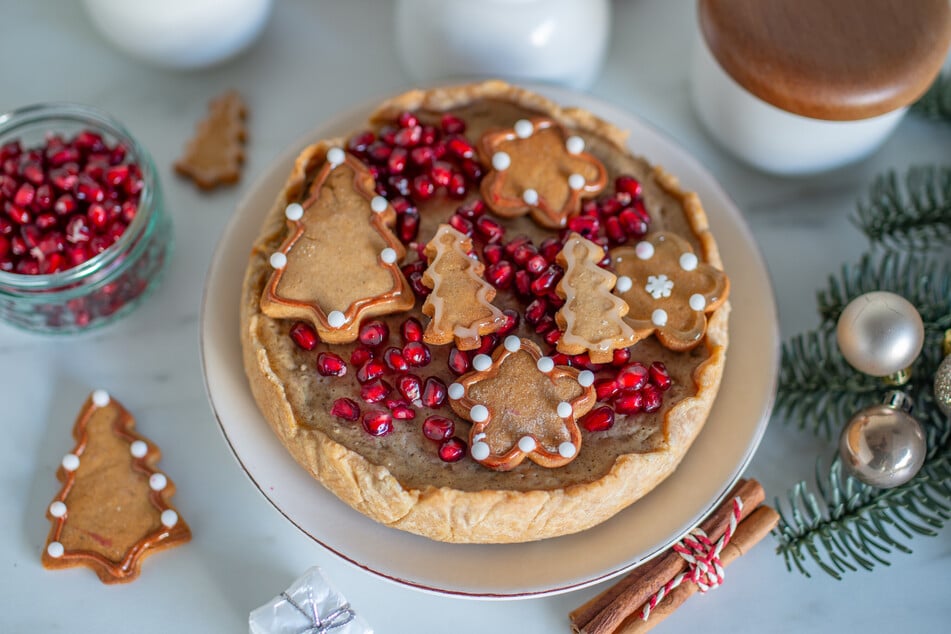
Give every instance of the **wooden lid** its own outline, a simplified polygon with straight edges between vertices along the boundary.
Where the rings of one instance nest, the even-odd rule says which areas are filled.
[[[939,72],[951,40],[951,2],[943,0],[699,0],[700,27],[713,57],[735,81],[759,98],[782,109],[808,117],[831,120],[850,120],[870,118],[910,104],[923,94]]]

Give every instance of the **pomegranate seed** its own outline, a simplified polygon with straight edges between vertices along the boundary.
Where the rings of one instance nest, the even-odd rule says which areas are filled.
[[[556,257],[563,247],[562,241],[557,238],[551,237],[546,239],[539,245],[539,253],[550,263],[554,262]]]
[[[476,198],[458,207],[455,213],[460,216],[469,220],[476,220],[485,214],[485,204],[480,198]]]
[[[547,267],[544,272],[539,275],[531,284],[531,289],[534,295],[544,295],[555,288],[563,275],[564,271],[558,264],[552,264]]]
[[[662,404],[662,392],[654,384],[647,384],[639,391],[643,398],[643,407],[644,411],[650,413],[658,410]]]
[[[424,406],[434,409],[439,407],[445,402],[447,395],[447,389],[445,383],[440,379],[436,377],[428,377],[424,383],[421,401]]]
[[[355,367],[360,367],[375,356],[373,351],[364,346],[358,346],[351,352],[350,359],[350,364]]]
[[[435,185],[432,178],[424,173],[415,177],[412,182],[412,193],[417,200],[424,201],[429,199],[435,194]]]
[[[442,117],[440,122],[442,130],[447,134],[461,134],[465,132],[466,126],[465,122],[462,119],[451,114],[444,114]]]
[[[597,235],[600,229],[600,222],[596,216],[579,215],[568,219],[567,228],[571,231],[575,232],[587,238]]]
[[[7,218],[0,216],[0,235],[9,235],[13,233],[14,226],[12,222]]]
[[[316,332],[312,326],[306,322],[298,321],[291,328],[289,333],[294,342],[303,350],[311,351],[315,348],[319,340]]]
[[[473,223],[460,215],[454,214],[449,218],[448,222],[453,228],[467,236],[473,236]]]
[[[543,255],[538,254],[528,260],[525,265],[525,270],[531,274],[536,276],[542,273],[549,265],[549,263]]]
[[[324,376],[334,376],[339,377],[344,376],[347,372],[347,367],[342,358],[335,354],[330,352],[321,352],[317,358],[316,366],[318,373]]]
[[[74,198],[69,194],[63,194],[54,202],[54,211],[59,215],[64,216],[73,214],[77,208],[77,204]]]
[[[31,183],[25,182],[20,185],[14,196],[13,201],[15,205],[25,208],[30,206],[33,202],[36,190],[34,186]]]
[[[428,347],[421,342],[412,341],[404,345],[402,353],[408,364],[413,367],[423,367],[429,364],[431,360],[431,353]]]
[[[513,332],[518,327],[520,320],[519,313],[513,309],[506,309],[502,311],[506,319],[505,323],[501,326],[497,332],[499,337],[503,337]]]
[[[105,198],[105,192],[98,182],[88,175],[84,174],[79,177],[75,192],[77,199],[89,202],[102,202]]]
[[[419,125],[419,121],[416,115],[409,111],[404,111],[397,117],[397,122],[401,128],[406,128],[413,127]]]
[[[621,202],[613,198],[609,198],[600,200],[599,209],[603,216],[615,216],[624,206]]]
[[[644,407],[644,395],[639,391],[634,391],[630,392],[624,391],[614,400],[614,408],[618,413],[627,415],[636,414],[642,411]]]
[[[67,248],[66,253],[67,257],[73,266],[77,266],[85,262],[93,256],[91,250],[86,245],[81,244]]]
[[[35,225],[41,230],[45,231],[50,229],[59,223],[59,219],[53,214],[48,212],[38,215],[35,221]]]
[[[525,320],[529,325],[536,326],[546,314],[548,306],[547,301],[541,297],[534,300],[526,307],[524,315]]]
[[[45,211],[51,209],[53,198],[52,189],[47,183],[37,186],[33,203],[33,208],[38,211]]]
[[[87,213],[90,224],[95,228],[101,231],[107,227],[109,223],[109,213],[103,205],[99,204],[91,204]]]
[[[436,187],[448,187],[452,174],[452,166],[448,163],[441,161],[436,161],[429,170],[429,176]]]
[[[444,462],[457,462],[466,457],[466,443],[458,438],[453,437],[444,441],[439,447],[439,458]]]
[[[365,131],[353,137],[348,141],[348,149],[355,154],[361,155],[366,152],[368,146],[376,140],[375,134],[371,131]]]
[[[387,160],[387,168],[391,174],[399,174],[403,172],[406,167],[408,155],[407,149],[402,148],[394,148]]]
[[[631,176],[627,175],[620,175],[615,182],[615,191],[622,192],[629,194],[633,198],[641,197],[642,191],[642,187],[641,183]]]
[[[369,382],[382,376],[385,371],[385,366],[383,362],[377,359],[369,359],[357,370],[357,379],[361,384]]]
[[[475,221],[475,226],[480,235],[488,242],[493,243],[499,242],[503,238],[505,231],[504,227],[499,223],[488,216],[482,216]]]
[[[401,335],[403,343],[416,342],[421,342],[423,337],[423,328],[420,322],[416,318],[410,317],[401,324]]]
[[[423,273],[420,271],[415,271],[407,275],[407,279],[415,295],[420,298],[426,298],[432,290],[423,283],[422,280]]]
[[[359,332],[359,338],[360,342],[369,347],[376,347],[386,342],[389,337],[389,328],[384,322],[377,320],[373,320],[362,325]]]
[[[618,367],[623,366],[630,361],[631,353],[629,348],[622,348],[614,350],[613,354],[613,358],[611,364]]]
[[[601,406],[591,411],[583,417],[579,422],[582,427],[590,432],[594,432],[605,431],[613,427],[615,420],[615,413],[610,406]]]
[[[403,128],[398,131],[394,138],[394,144],[401,147],[414,147],[420,143],[422,135],[422,128],[418,125],[414,125],[412,126]]]
[[[392,391],[392,386],[384,380],[378,378],[361,385],[361,398],[368,403],[376,403],[385,399],[388,394]]]
[[[419,212],[416,207],[409,207],[406,211],[399,216],[397,220],[397,235],[404,244],[408,244],[416,239],[418,235],[420,223],[420,217]]]
[[[383,357],[384,361],[388,367],[392,370],[400,372],[408,370],[409,366],[407,362],[403,357],[399,348],[391,347],[384,352]]]
[[[7,257],[10,251],[10,239],[3,235],[0,235],[0,259]]]
[[[527,242],[516,247],[512,253],[512,257],[516,264],[523,267],[527,264],[529,260],[539,253],[533,242]]]
[[[638,362],[634,362],[620,369],[617,375],[617,380],[623,390],[639,390],[648,382],[648,370],[644,365]]]
[[[476,183],[480,182],[484,174],[482,166],[475,160],[466,159],[462,161],[461,165],[463,173],[464,173],[469,181]]]
[[[455,375],[461,375],[467,372],[470,368],[470,358],[467,352],[459,350],[460,349],[454,347],[450,351],[448,357],[448,367]]]
[[[594,385],[598,401],[605,401],[609,400],[617,394],[620,390],[620,384],[616,380],[608,378],[603,378],[595,381]]]
[[[663,362],[655,361],[649,367],[649,378],[651,383],[661,391],[667,391],[671,386],[672,382],[668,370]]]
[[[422,145],[433,146],[436,142],[439,136],[438,130],[433,125],[424,125],[422,128],[422,132],[420,142]]]
[[[388,434],[393,431],[392,421],[392,417],[390,413],[382,410],[372,410],[365,413],[362,420],[362,425],[366,432],[373,436],[380,437]]]
[[[434,148],[427,146],[420,146],[411,150],[409,156],[413,164],[421,168],[425,168],[433,164],[436,158]]]
[[[648,232],[648,224],[643,218],[634,208],[629,207],[622,210],[617,218],[626,234],[638,238],[642,237]]]
[[[518,270],[515,274],[515,286],[518,296],[523,299],[527,299],[532,297],[531,286],[532,279],[530,274],[525,270]]]
[[[555,319],[549,314],[545,314],[535,326],[535,333],[543,336],[553,329],[557,329]]]
[[[366,151],[367,155],[370,160],[379,164],[383,164],[387,162],[394,149],[382,142],[378,141],[369,145]]]
[[[452,154],[461,159],[472,159],[475,155],[475,149],[471,143],[466,138],[459,135],[452,135],[447,139],[446,144],[447,150]]]
[[[397,389],[406,401],[413,403],[417,403],[420,399],[422,395],[422,383],[420,378],[416,375],[407,373],[400,376],[397,380]]]
[[[339,398],[334,401],[331,410],[331,414],[339,418],[349,421],[356,421],[360,415],[360,409],[358,404],[350,398]]]
[[[460,199],[465,197],[468,191],[468,190],[465,178],[461,173],[453,172],[450,177],[447,187],[447,194],[452,198]]]
[[[515,272],[514,266],[506,260],[502,260],[494,264],[489,265],[485,270],[485,279],[496,288],[504,289],[510,287],[514,278]]]
[[[486,243],[483,248],[483,259],[489,264],[495,264],[501,261],[505,252],[501,245],[494,243]]]
[[[422,425],[423,435],[427,438],[434,441],[442,441],[452,437],[455,432],[455,426],[453,421],[442,416],[436,415],[430,415],[424,421]]]
[[[29,248],[21,235],[15,235],[10,238],[10,251],[15,256],[22,256],[28,253],[30,246]]]
[[[121,216],[126,223],[131,223],[135,217],[137,212],[138,206],[135,202],[127,201],[121,204]]]
[[[389,125],[381,128],[378,135],[381,143],[391,146],[395,144],[395,138],[398,128],[394,126]]]
[[[566,300],[558,295],[556,291],[551,291],[545,296],[549,304],[550,308],[549,310],[553,313],[563,306]]]
[[[618,218],[614,216],[605,219],[605,232],[611,243],[617,245],[622,244],[627,241],[628,237]]]
[[[31,215],[27,210],[12,203],[6,203],[6,212],[10,219],[21,225],[28,225],[31,221]]]
[[[122,164],[109,167],[104,174],[104,179],[106,183],[115,187],[120,185],[129,177],[130,169],[129,165]]]
[[[544,334],[543,338],[544,340],[549,346],[553,347],[556,346],[561,337],[562,332],[556,328],[553,328]]]
[[[67,263],[65,257],[59,252],[50,254],[41,264],[41,273],[46,274],[56,273],[67,268]]]
[[[599,371],[603,365],[592,362],[588,354],[586,352],[578,355],[573,355],[571,362],[572,366],[593,371],[594,372]]]
[[[40,272],[40,263],[31,258],[24,258],[19,261],[16,266],[16,271],[18,274],[29,275],[38,275]]]
[[[494,333],[490,333],[480,338],[480,344],[473,354],[483,354],[490,355],[498,345],[500,338],[498,334]]]
[[[393,418],[400,420],[410,420],[416,417],[416,410],[409,406],[408,404],[400,402],[389,408]]]
[[[552,359],[556,366],[569,366],[571,362],[571,358],[567,355],[563,353],[556,352],[548,356]]]

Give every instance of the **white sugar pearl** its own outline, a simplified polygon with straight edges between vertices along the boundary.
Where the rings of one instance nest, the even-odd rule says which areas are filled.
[[[561,456],[565,458],[571,458],[575,455],[577,450],[575,446],[570,441],[566,441],[559,444],[558,451]]]
[[[552,358],[545,356],[541,356],[538,360],[536,364],[538,370],[541,372],[546,374],[551,372],[555,366],[554,360]]]
[[[502,171],[508,169],[511,164],[511,158],[506,152],[496,152],[492,157],[492,165],[495,170]]]
[[[690,296],[689,301],[690,308],[695,311],[699,312],[704,310],[706,306],[706,301],[704,296],[700,294],[694,294]]]
[[[620,293],[625,293],[631,290],[633,286],[633,282],[631,278],[627,276],[620,276],[617,280],[615,285],[615,289]]]
[[[517,352],[521,347],[521,341],[518,336],[512,335],[508,335],[504,341],[504,346],[507,351],[512,352]]]
[[[478,423],[485,422],[489,417],[489,411],[484,405],[478,404],[473,406],[470,410],[470,419],[474,422]]]
[[[696,255],[689,252],[685,252],[680,256],[679,261],[680,266],[683,270],[688,271],[692,271],[696,269],[698,265],[698,259]]]
[[[537,205],[539,201],[539,197],[537,191],[530,188],[525,190],[522,195],[523,201],[527,204],[532,206]]]
[[[448,388],[448,395],[450,399],[454,400],[458,400],[462,398],[465,393],[465,389],[463,385],[455,382],[450,384]]]
[[[583,387],[589,387],[594,384],[595,377],[594,373],[589,370],[584,370],[579,373],[578,378],[578,383]]]
[[[476,442],[484,440],[487,436],[485,433],[477,433],[472,437],[473,442]]]
[[[303,208],[300,204],[296,203],[290,203],[285,209],[285,215],[288,220],[295,221],[300,220],[302,217],[304,212]]]
[[[514,125],[514,129],[516,136],[522,139],[529,138],[534,133],[534,127],[530,120],[520,119]]]
[[[473,358],[472,363],[473,368],[478,371],[485,371],[489,369],[492,365],[492,358],[485,354],[478,354]]]
[[[287,264],[287,258],[285,254],[281,252],[275,252],[270,256],[269,261],[270,265],[275,269],[283,269]]]
[[[567,151],[571,154],[579,154],[584,150],[585,146],[585,142],[581,137],[577,136],[571,136],[566,139],[566,147]]]
[[[392,264],[396,262],[397,258],[397,254],[395,250],[389,247],[382,249],[380,257],[383,262],[387,264]]]
[[[521,451],[527,453],[534,451],[537,447],[537,443],[533,437],[529,436],[524,436],[518,440],[518,446]]]
[[[657,309],[652,312],[651,319],[653,324],[658,327],[662,327],[666,325],[668,320],[668,316],[665,310],[661,309]]]
[[[178,522],[179,518],[177,512],[171,509],[166,509],[161,513],[160,520],[163,525],[168,528],[174,527]]]
[[[381,213],[385,211],[388,207],[388,203],[387,199],[381,196],[376,196],[370,201],[371,210],[376,213]]]
[[[105,407],[110,404],[110,397],[109,393],[105,390],[101,389],[96,389],[92,394],[92,400],[93,404],[100,408]]]
[[[565,401],[561,401],[558,405],[556,410],[559,417],[564,418],[568,418],[573,414],[573,410],[571,404]]]
[[[65,470],[70,472],[74,471],[78,469],[80,465],[80,461],[79,457],[71,453],[67,453],[63,458],[61,462],[62,466]]]
[[[584,188],[586,183],[585,178],[580,174],[574,173],[569,176],[568,181],[569,187],[573,190],[580,190]]]
[[[645,241],[640,241],[635,247],[635,253],[640,260],[647,260],[653,257],[655,250],[653,245],[649,242]]]
[[[338,310],[333,310],[335,311],[331,311],[327,317],[327,321],[331,328],[337,329],[342,327],[346,324],[346,319],[345,314]]]
[[[327,161],[334,167],[341,164],[345,161],[345,153],[341,148],[337,147],[333,147],[328,150],[326,157]]]
[[[487,459],[490,453],[490,449],[488,444],[480,441],[481,442],[474,442],[469,450],[472,458],[477,461],[481,461]]]
[[[165,475],[161,473],[155,473],[150,476],[149,481],[149,485],[152,490],[157,491],[161,491],[165,489],[167,485],[167,479]]]
[[[61,543],[57,541],[53,541],[48,545],[47,550],[48,555],[53,558],[59,558],[63,556],[65,551],[64,547]]]
[[[60,518],[64,517],[67,511],[66,505],[61,501],[55,501],[50,504],[49,511],[50,515],[56,518]]]
[[[137,440],[132,442],[130,446],[130,452],[133,457],[138,458],[143,458],[147,454],[148,450],[148,446],[143,440]]]

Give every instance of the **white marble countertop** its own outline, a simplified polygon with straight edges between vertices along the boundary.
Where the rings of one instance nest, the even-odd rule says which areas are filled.
[[[568,631],[566,614],[604,585],[556,597],[506,602],[471,601],[434,596],[391,584],[343,562],[298,531],[272,508],[240,469],[222,439],[204,393],[198,350],[198,315],[203,279],[218,237],[243,192],[282,149],[327,117],[354,105],[410,86],[394,55],[389,4],[365,0],[280,2],[263,36],[249,52],[218,68],[189,73],[158,70],[127,59],[101,40],[76,2],[1,0],[0,111],[39,101],[70,100],[98,105],[116,115],[151,151],[160,170],[176,232],[176,252],[163,285],[143,306],[117,324],[82,338],[42,338],[0,325],[1,424],[7,442],[0,445],[0,534],[0,632],[246,632],[248,612],[279,592],[310,565],[318,564],[378,632]],[[688,104],[686,71],[694,27],[692,2],[616,2],[610,57],[589,93],[644,118],[685,147],[714,174],[743,211],[766,258],[776,292],[784,338],[815,325],[814,292],[841,263],[855,259],[866,243],[846,218],[872,178],[883,170],[951,159],[951,130],[908,117],[878,153],[860,164],[812,178],[786,179],[762,175],[730,159],[706,137]],[[149,559],[138,582],[122,587],[104,587],[87,571],[48,572],[38,562],[48,527],[43,511],[58,488],[54,473],[81,401],[92,388],[103,386],[117,395],[137,415],[140,427],[163,449],[162,466],[179,484],[175,500],[193,527],[193,543]],[[820,574],[810,580],[788,571],[768,540],[728,569],[726,584],[707,596],[694,598],[664,624],[665,631],[940,631],[951,614],[947,599],[950,541],[947,529],[936,538],[916,538],[912,555],[894,554],[891,567],[852,574],[839,583]],[[212,95],[233,87],[244,93],[253,112],[245,177],[239,186],[205,195],[174,177],[170,168]],[[816,456],[828,457],[828,445],[774,420],[746,474],[762,481],[770,498],[783,495],[797,480],[812,478]]]

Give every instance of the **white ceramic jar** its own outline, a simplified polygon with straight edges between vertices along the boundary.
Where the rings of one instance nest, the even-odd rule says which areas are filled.
[[[558,83],[581,89],[588,87],[599,73],[609,39],[611,6],[609,0],[399,0],[396,7],[395,30],[397,49],[404,67],[413,79],[420,82],[477,77],[489,77]]]

